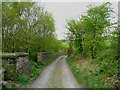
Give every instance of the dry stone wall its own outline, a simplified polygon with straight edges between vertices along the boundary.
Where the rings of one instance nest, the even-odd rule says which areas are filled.
[[[39,52],[37,56],[38,63],[40,61],[52,59],[53,58],[57,58],[59,56],[67,54],[64,52],[52,52],[54,53],[50,52]]]
[[[28,53],[3,53],[2,56],[2,65],[5,70],[4,73],[4,80],[7,80],[5,81],[10,80],[16,80],[16,77],[21,74],[29,74],[29,66]]]

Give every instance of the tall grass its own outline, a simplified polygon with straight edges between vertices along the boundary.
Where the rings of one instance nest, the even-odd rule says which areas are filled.
[[[106,78],[106,73],[98,73],[96,74],[97,71],[92,69],[96,69],[92,67],[94,66],[91,66],[92,61],[90,60],[87,61],[82,63],[83,64],[76,64],[74,58],[70,57],[69,58],[68,56],[67,61],[75,77],[78,81],[79,83],[83,85],[83,87],[88,88],[110,88],[109,84],[105,81],[107,77]]]

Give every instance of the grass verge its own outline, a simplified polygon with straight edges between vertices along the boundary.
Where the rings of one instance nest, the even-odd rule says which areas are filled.
[[[107,82],[108,80],[107,81],[108,76],[106,76],[106,73],[102,72],[97,73],[97,68],[99,68],[99,65],[98,67],[96,63],[95,65],[95,61],[89,60],[85,60],[85,59],[81,61],[77,60],[74,59],[76,58],[71,57],[67,57],[67,62],[69,65],[75,77],[82,86],[86,88],[111,88],[110,85],[111,84]]]

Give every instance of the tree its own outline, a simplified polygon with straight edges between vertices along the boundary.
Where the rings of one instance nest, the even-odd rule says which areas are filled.
[[[108,3],[105,3],[99,6],[93,6],[95,7],[90,6],[85,15],[82,15],[82,16],[78,21],[74,20],[69,20],[67,23],[67,28],[73,35],[74,42],[74,46],[76,47],[77,52],[81,53],[82,55],[83,53],[89,55],[87,56],[91,56],[94,59],[101,49],[102,45],[104,45],[104,41],[102,40],[105,40],[104,34],[106,33],[107,28],[113,24],[112,22],[111,24],[110,17],[110,13],[112,13],[113,12],[110,7],[111,4],[107,2]]]
[[[55,35],[55,30],[54,19],[52,15],[52,14],[47,11],[43,10],[45,9],[38,4],[40,3],[26,2],[3,2],[2,5],[3,10],[2,11],[2,25],[3,23],[2,30],[2,41],[3,39],[2,47],[2,51],[5,52],[28,52],[30,56],[30,59],[35,60],[37,59],[37,56],[36,56],[38,52],[57,52],[62,50],[62,42],[58,40],[57,39]]]
[[[3,15],[2,20],[2,41],[3,39],[2,45],[3,43],[2,48],[3,46],[2,50],[5,51],[12,52],[16,51],[15,47],[16,48],[20,46],[16,46],[16,43],[17,39],[16,41],[17,37],[15,40],[14,35],[15,37],[17,33],[24,30],[25,32],[26,22],[24,19],[21,18],[24,17],[29,10],[30,6],[31,8],[32,3],[31,2],[23,3],[25,2],[20,3],[22,2],[2,2],[2,10],[3,8],[2,13],[2,17]],[[22,35],[24,35],[23,33]]]

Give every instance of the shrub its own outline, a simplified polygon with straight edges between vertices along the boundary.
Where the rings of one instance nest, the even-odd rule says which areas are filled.
[[[23,84],[24,86],[24,84],[28,83],[29,79],[30,78],[26,75],[22,74],[23,75],[19,75],[18,78],[18,83]]]

